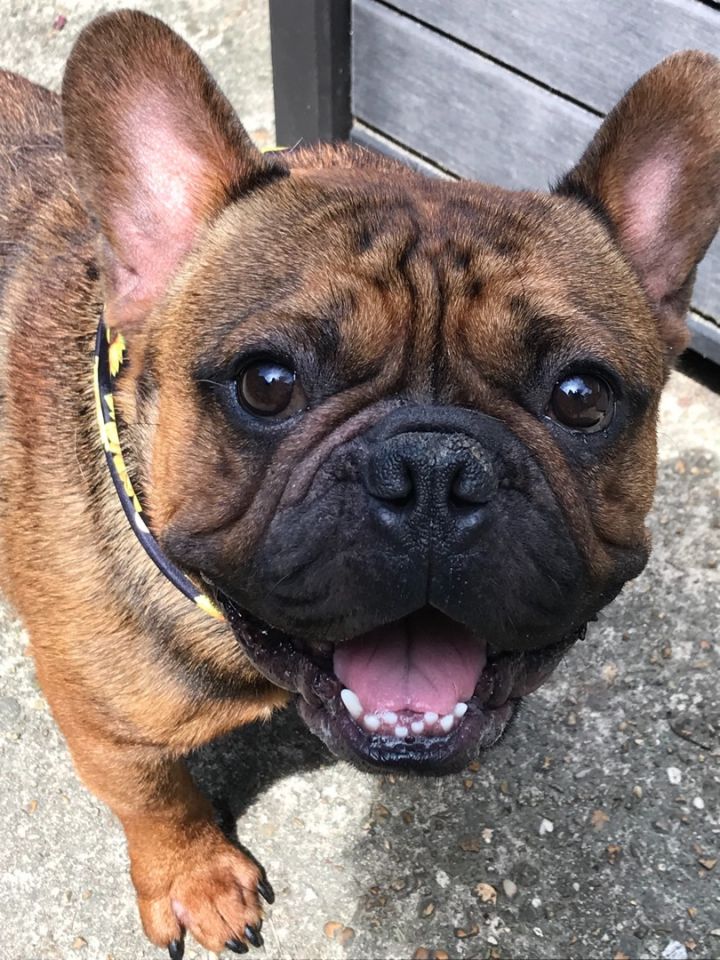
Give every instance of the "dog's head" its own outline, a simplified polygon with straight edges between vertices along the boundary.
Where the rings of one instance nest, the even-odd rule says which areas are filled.
[[[82,198],[100,228],[102,277],[108,321],[126,333],[133,359],[136,409],[151,526],[170,557],[220,599],[243,649],[262,675],[299,694],[302,715],[336,752],[361,761],[449,770],[500,736],[520,699],[545,679],[592,618],[647,562],[648,538],[644,522],[653,497],[657,403],[671,363],[686,341],[684,322],[696,266],[716,231],[720,214],[720,67],[712,56],[692,52],[671,57],[641,79],[608,117],[580,162],[550,194],[515,193],[477,183],[432,180],[350,145],[264,156],[252,145],[229,105],[189,48],[160,22],[141,14],[124,12],[99,19],[84,32],[70,59],[63,91],[67,150]]]

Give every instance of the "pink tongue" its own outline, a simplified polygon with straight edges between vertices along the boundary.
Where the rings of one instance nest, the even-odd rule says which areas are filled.
[[[442,716],[451,713],[457,702],[468,701],[472,695],[486,662],[485,646],[465,628],[433,610],[423,610],[402,620],[379,628],[339,645],[334,654],[334,671],[345,687],[355,692],[366,712],[398,711],[407,710],[419,713],[432,711]]]

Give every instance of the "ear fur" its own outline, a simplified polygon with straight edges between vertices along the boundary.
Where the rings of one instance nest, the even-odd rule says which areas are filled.
[[[661,326],[670,354],[678,354],[688,342],[685,321],[697,267],[720,225],[720,62],[710,54],[694,51],[673,54],[640,78],[610,113],[577,165],[556,185],[555,193],[581,199],[607,218],[619,244],[636,273]]]
[[[160,20],[140,12],[125,10],[100,16],[85,28],[76,42],[66,68],[62,91],[65,147],[81,197],[102,232],[101,262],[108,321],[125,329],[138,325],[163,295],[174,272],[206,226],[231,200],[288,172],[281,160],[262,155],[253,145],[228,102],[192,49]]]

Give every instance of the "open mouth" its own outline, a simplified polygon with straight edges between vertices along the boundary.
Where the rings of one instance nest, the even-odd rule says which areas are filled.
[[[549,677],[569,647],[585,633],[584,625],[551,646],[529,652],[495,653],[487,641],[429,606],[405,617],[338,644],[298,640],[263,623],[237,607],[228,597],[221,599],[237,638],[258,670],[273,683],[298,694],[298,709],[305,722],[337,755],[362,765],[408,767],[437,774],[461,768],[470,758],[500,739],[522,697],[536,689]]]

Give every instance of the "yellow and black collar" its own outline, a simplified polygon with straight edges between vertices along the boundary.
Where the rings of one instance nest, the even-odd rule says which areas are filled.
[[[158,543],[144,521],[142,507],[131,482],[122,452],[118,432],[113,393],[113,384],[123,363],[126,346],[123,335],[106,327],[102,316],[98,325],[95,344],[94,365],[94,387],[97,419],[107,463],[118,496],[131,527],[146,552],[161,572],[189,599],[207,614],[218,620],[225,620],[224,616],[209,597],[196,587],[163,553]]]

